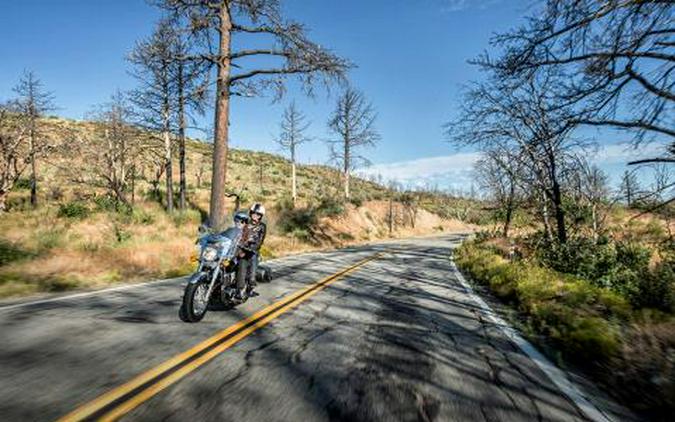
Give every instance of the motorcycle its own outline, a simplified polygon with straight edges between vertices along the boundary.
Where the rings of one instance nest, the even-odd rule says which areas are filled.
[[[199,322],[204,316],[208,308],[212,306],[229,309],[248,300],[248,285],[241,290],[237,289],[236,274],[238,262],[239,245],[242,234],[242,227],[236,223],[221,233],[212,233],[205,226],[200,227],[200,236],[197,242],[199,246],[198,269],[190,277],[185,288],[179,314],[182,321],[189,322]]]

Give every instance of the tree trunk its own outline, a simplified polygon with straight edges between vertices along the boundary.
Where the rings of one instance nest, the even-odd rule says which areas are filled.
[[[263,165],[262,160],[258,162],[259,170],[259,189],[261,193],[261,195],[264,190],[263,179]]]
[[[174,208],[173,199],[173,189],[172,166],[171,141],[169,132],[165,129],[163,136],[164,136],[165,148],[165,166],[166,180],[167,212],[172,213]]]
[[[515,186],[511,182],[509,192],[509,197],[507,202],[505,219],[503,229],[503,237],[506,238],[508,237],[513,212],[514,204]]]
[[[229,91],[230,61],[228,57],[230,56],[231,24],[229,7],[226,2],[222,2],[222,6],[219,14],[220,20],[220,28],[219,55],[222,59],[218,62],[218,66],[214,144],[212,180],[210,206],[210,223],[212,228],[219,229],[223,228],[225,219],[225,186],[227,170],[229,107]]]
[[[598,237],[598,226],[599,228],[597,217],[597,213],[596,204],[592,205],[592,222],[594,235],[594,239],[597,243]]]
[[[348,200],[350,199],[350,188],[349,184],[350,180],[350,176],[349,172],[350,168],[350,135],[348,131],[345,133],[344,140],[344,187],[345,199]],[[349,121],[348,112],[349,114],[349,109],[347,106],[345,111],[347,114],[345,118],[346,121]]]
[[[6,211],[6,202],[8,194],[8,192],[4,190],[0,190],[0,213]]]
[[[564,211],[562,207],[562,196],[560,186],[557,181],[553,182],[552,196],[552,200],[554,208],[554,212],[556,223],[557,237],[560,243],[566,243],[567,239],[566,229],[565,224],[565,216]]]
[[[185,113],[184,79],[183,70],[184,63],[180,61],[178,70],[179,110],[179,174],[179,208],[184,211],[186,207],[186,184],[185,139],[186,124]]]
[[[136,166],[135,163],[132,167],[131,172],[131,202],[132,206],[135,205],[135,188],[136,170]]]
[[[548,203],[548,199],[545,193],[542,191],[542,213],[547,240],[551,241],[553,237],[552,231],[549,218]]]
[[[392,237],[393,233],[393,195],[390,195],[389,202],[388,226],[389,230],[389,237]]]
[[[29,150],[31,166],[30,187],[30,202],[32,207],[35,208],[37,205],[37,169],[35,149],[35,134],[34,121],[31,121],[31,126],[29,138]]]
[[[348,170],[345,170],[344,175],[344,189],[345,199],[348,200],[350,199],[350,185],[349,187],[350,179],[350,175]]]
[[[294,161],[292,163],[292,195],[293,207],[295,208],[297,204],[297,194],[296,169],[296,165]]]

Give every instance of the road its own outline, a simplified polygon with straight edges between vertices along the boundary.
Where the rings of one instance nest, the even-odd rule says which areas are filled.
[[[185,324],[177,316],[183,280],[172,280],[120,290],[0,309],[0,421],[56,420],[158,366],[238,322],[337,272],[360,262],[352,271],[335,278],[298,304],[253,330],[194,368],[182,367],[180,377],[153,391],[154,380],[124,397],[134,403],[120,412],[120,401],[101,400],[96,419],[117,408],[122,420],[315,421],[333,420],[418,421],[544,420],[551,421],[587,420],[587,415],[553,383],[531,359],[505,335],[501,328],[485,317],[473,297],[460,282],[449,258],[450,250],[461,242],[461,235],[407,240],[321,253],[306,254],[272,261],[275,280],[258,288],[262,295],[233,310],[209,312],[201,323]]]

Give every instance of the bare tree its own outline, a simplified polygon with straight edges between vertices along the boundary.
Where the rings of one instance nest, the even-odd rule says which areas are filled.
[[[602,231],[606,215],[603,211],[603,204],[610,206],[609,196],[608,177],[598,166],[589,164],[583,157],[580,157],[577,171],[572,174],[573,181],[577,186],[577,191],[579,195],[579,203],[588,207],[591,212],[591,224],[593,239],[597,242],[598,238]]]
[[[168,20],[162,20],[158,24],[151,37],[136,44],[128,59],[134,66],[132,74],[140,83],[140,87],[132,91],[131,100],[134,105],[138,107],[142,125],[151,130],[159,132],[164,145],[164,173],[166,177],[166,207],[168,212],[173,212],[174,207],[173,184],[172,132],[174,132],[173,119],[177,110],[176,103],[176,95],[175,50],[177,35]]]
[[[305,131],[307,130],[311,123],[306,121],[306,116],[296,108],[295,102],[291,102],[289,106],[284,111],[280,125],[280,134],[276,141],[283,149],[289,152],[292,168],[291,177],[293,206],[295,207],[297,202],[297,181],[296,172],[297,148],[302,144],[310,141],[313,139],[305,135]]]
[[[230,99],[232,95],[247,96],[259,95],[272,88],[280,98],[284,91],[284,79],[292,74],[298,77],[309,94],[318,76],[326,83],[337,80],[341,81],[350,64],[309,39],[303,25],[283,18],[278,0],[155,0],[158,5],[171,12],[175,20],[181,22],[199,44],[191,53],[177,58],[208,63],[216,67],[217,77],[214,146],[210,212],[210,222],[213,227],[223,226],[226,211],[225,200]],[[271,37],[269,47],[261,47],[262,41],[249,38],[257,35]],[[236,40],[240,49],[232,50],[233,40]],[[278,60],[278,64],[268,64]]]
[[[34,208],[37,204],[37,161],[40,156],[48,147],[47,139],[48,135],[44,129],[41,120],[44,117],[45,113],[54,109],[53,100],[53,94],[44,90],[42,83],[35,75],[32,71],[26,71],[21,78],[19,84],[13,89],[18,96],[16,103],[19,112],[26,116],[28,125],[27,138],[29,146],[30,178],[30,187],[31,191],[30,202]]]
[[[640,192],[640,187],[638,179],[634,171],[625,170],[622,176],[620,187],[619,189],[621,194],[626,201],[626,203],[629,208],[634,205],[634,201],[636,197]]]
[[[127,193],[135,157],[140,155],[144,143],[148,142],[148,136],[132,126],[132,112],[125,95],[118,91],[111,97],[111,101],[101,106],[93,114],[92,118],[97,123],[87,135],[76,140],[68,146],[69,153],[79,157],[77,164],[68,169],[71,181],[88,186],[104,188],[114,198],[120,203],[129,204]]]
[[[514,213],[522,201],[521,185],[522,169],[522,160],[515,158],[511,154],[500,149],[494,149],[486,152],[484,157],[477,162],[474,167],[477,175],[477,180],[483,190],[487,191],[495,202],[498,213],[503,219],[502,237],[508,237],[509,231]]]
[[[6,211],[6,206],[7,196],[30,163],[30,148],[27,140],[29,127],[26,121],[26,116],[20,113],[16,103],[0,104],[0,213]]]
[[[635,131],[638,144],[647,137],[651,139],[666,138],[675,149],[675,32],[673,21],[675,5],[672,1],[588,0],[548,0],[543,10],[537,10],[523,26],[494,38],[493,44],[503,47],[503,54],[496,61],[485,55],[476,61],[497,71],[500,77],[521,81],[537,73],[555,69],[563,74],[555,93],[565,103],[575,106],[577,114],[570,118],[570,124],[605,126]],[[669,157],[655,157],[657,161],[667,158],[669,162],[675,162],[673,155]]]
[[[342,172],[344,180],[344,195],[346,199],[350,199],[350,174],[352,170],[360,166],[369,164],[368,160],[359,153],[358,149],[368,146],[373,146],[381,138],[375,127],[376,114],[371,103],[368,102],[362,93],[349,86],[338,99],[336,107],[328,123],[329,130],[338,137],[328,142],[331,149],[330,156],[331,160],[336,163]]]
[[[515,150],[513,157],[522,161],[522,168],[527,170],[527,182],[543,196],[543,214],[545,224],[548,228],[548,205],[551,205],[556,224],[557,240],[564,244],[568,238],[563,200],[565,174],[575,166],[578,149],[585,147],[584,143],[570,136],[571,127],[566,124],[568,115],[567,109],[551,103],[552,99],[548,95],[553,79],[546,78],[540,79],[533,78],[521,85],[514,87],[492,80],[485,84],[476,86],[466,95],[461,116],[456,122],[447,125],[448,133],[452,142],[460,146],[465,145],[476,146],[485,151],[499,149],[504,151]]]
[[[176,90],[178,130],[179,178],[179,209],[186,210],[187,181],[186,176],[186,130],[189,124],[194,124],[196,115],[204,116],[207,103],[210,99],[209,90],[208,64],[198,61],[191,61],[179,60],[175,63],[176,69]],[[176,31],[174,53],[179,57],[189,54],[191,46],[188,39],[180,31]]]

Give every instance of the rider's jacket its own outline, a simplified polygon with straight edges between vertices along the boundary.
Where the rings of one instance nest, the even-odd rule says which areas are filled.
[[[259,224],[249,223],[244,227],[241,242],[241,246],[246,250],[250,252],[257,253],[264,241],[266,234],[266,224],[262,222],[257,223]]]

